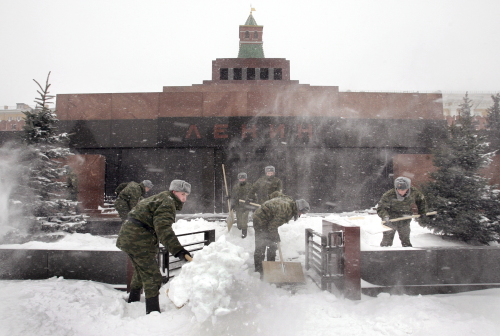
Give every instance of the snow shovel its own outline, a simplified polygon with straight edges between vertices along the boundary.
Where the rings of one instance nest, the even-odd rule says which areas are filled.
[[[383,222],[379,222],[381,223],[374,228],[368,226],[363,228],[364,231],[370,234],[375,234],[394,230],[394,228],[392,228],[386,225],[385,226]],[[414,215],[410,216],[406,216],[392,219],[388,220],[391,222],[395,222],[414,218],[418,218],[421,216],[419,215]],[[347,218],[350,220],[354,220],[363,219],[366,217],[360,216],[358,217],[351,217]],[[432,211],[434,212],[429,212],[425,214],[428,216],[437,214],[437,211]]]
[[[277,242],[280,260],[279,262],[273,261],[262,261],[263,271],[263,279],[265,282],[277,284],[285,284],[290,285],[305,284],[306,282],[301,263],[299,262],[284,262],[281,249],[280,243]]]
[[[226,195],[228,198],[227,202],[228,202],[229,215],[228,216],[226,219],[226,223],[228,228],[228,232],[230,231],[234,222],[234,214],[230,204],[229,195],[227,184],[226,176],[225,171],[224,164],[222,164],[222,168],[223,172],[225,187]]]
[[[166,294],[169,299],[176,307],[178,309],[182,308],[186,303],[187,305],[187,301],[180,305],[175,303],[170,297],[168,293],[169,293],[169,289],[167,289],[166,292]],[[185,255],[186,260],[189,262],[190,262],[194,259],[188,255]]]

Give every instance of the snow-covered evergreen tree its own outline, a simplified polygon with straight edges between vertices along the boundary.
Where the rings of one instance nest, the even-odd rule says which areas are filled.
[[[500,202],[498,192],[494,187],[489,185],[489,179],[480,175],[479,170],[488,165],[493,154],[489,150],[486,137],[477,131],[471,113],[472,102],[466,94],[459,109],[459,116],[456,122],[448,127],[447,137],[444,141],[434,152],[434,164],[438,169],[431,174],[432,181],[423,187],[428,201],[429,209],[438,211],[437,215],[422,220],[421,224],[444,236],[452,237],[465,242],[485,244],[492,241],[499,240],[500,226]]]
[[[495,94],[497,95],[492,95],[491,97],[493,101],[493,105],[487,109],[488,114],[487,117],[487,125],[488,133],[491,145],[490,145],[492,149],[496,150],[500,150],[500,93]]]
[[[27,148],[24,152],[23,161],[25,166],[29,166],[28,172],[18,189],[17,196],[22,199],[26,215],[30,214],[36,217],[35,223],[39,224],[39,229],[46,231],[53,231],[60,230],[73,232],[81,228],[86,222],[83,216],[77,214],[77,202],[69,200],[66,175],[70,172],[69,167],[63,165],[64,159],[72,154],[69,149],[67,133],[57,133],[56,125],[58,121],[56,114],[49,107],[53,98],[49,93],[49,83],[50,71],[44,86],[35,81],[39,88],[38,92],[40,96],[35,100],[36,106],[34,110],[24,112],[26,121],[22,138]]]

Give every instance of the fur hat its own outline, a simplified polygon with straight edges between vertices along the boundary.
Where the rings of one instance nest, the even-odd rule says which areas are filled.
[[[150,188],[149,189],[153,188],[153,185],[151,181],[149,180],[145,180],[143,182],[142,180],[142,184],[144,185],[144,187]]]
[[[243,173],[239,173],[237,176],[238,179],[247,179],[247,174],[242,172]]]
[[[396,178],[394,183],[395,189],[406,190],[406,189],[410,189],[411,185],[411,181],[409,178],[405,177],[399,177],[397,178]]]
[[[187,183],[186,181],[182,180],[174,179],[176,180],[172,180],[169,189],[170,191],[174,191],[185,192],[189,194],[191,193],[191,184]]]
[[[275,167],[273,166],[266,166],[265,169],[266,174],[268,172],[275,172]]]
[[[302,213],[306,213],[310,211],[310,206],[308,202],[303,199],[298,199],[297,201],[296,199],[296,204],[298,212]]]

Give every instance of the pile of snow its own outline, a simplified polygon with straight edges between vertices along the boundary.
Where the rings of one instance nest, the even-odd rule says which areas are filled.
[[[217,316],[225,315],[238,308],[237,303],[231,298],[244,288],[255,287],[259,280],[251,276],[246,263],[249,258],[249,253],[245,252],[243,248],[230,243],[222,236],[216,242],[211,244],[196,254],[193,261],[184,265],[180,274],[172,280],[167,294],[177,307],[187,305],[195,315],[198,322],[203,322],[211,317],[214,324]]]

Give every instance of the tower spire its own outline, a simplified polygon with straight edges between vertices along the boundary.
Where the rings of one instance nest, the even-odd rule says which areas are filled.
[[[253,16],[252,12],[255,11],[255,8],[251,7],[249,16],[246,21],[244,25],[239,25],[239,37],[240,37],[238,58],[265,58],[263,48],[263,43],[262,39],[263,31],[263,26],[259,26],[256,22]]]

